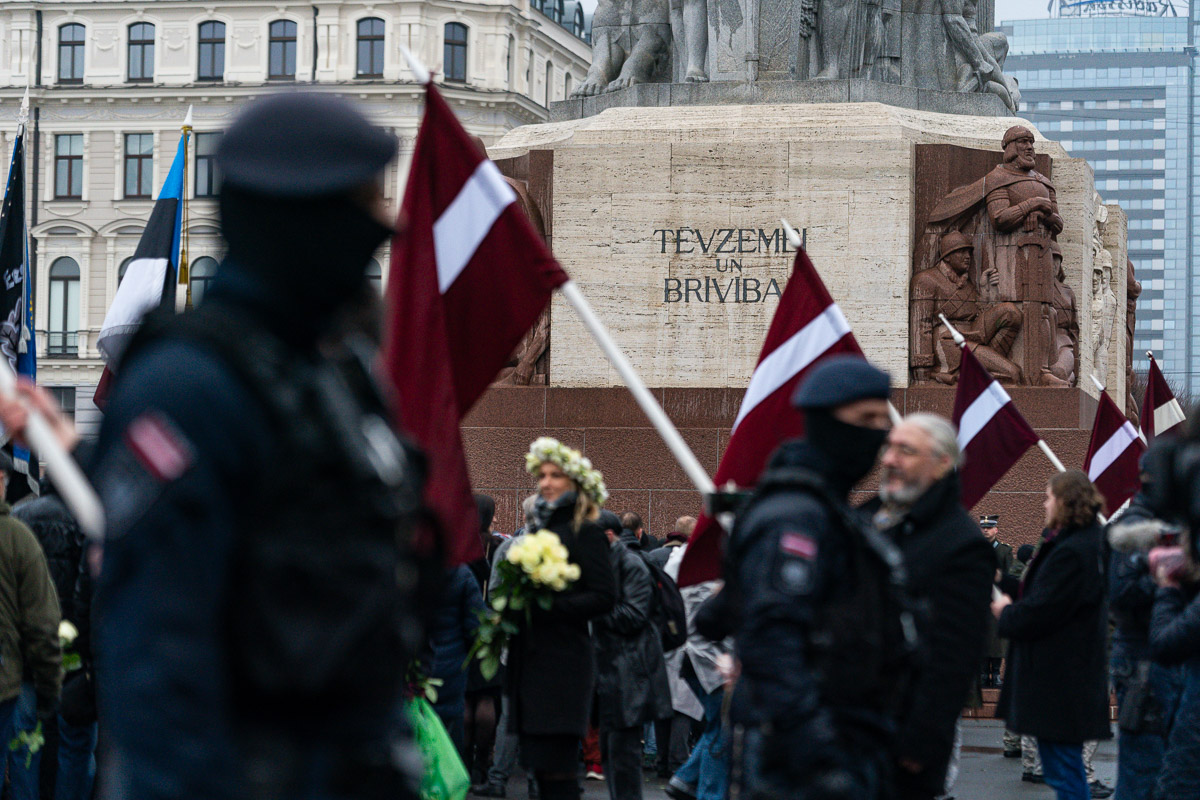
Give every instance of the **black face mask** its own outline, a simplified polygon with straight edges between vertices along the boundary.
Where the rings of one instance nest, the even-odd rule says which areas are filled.
[[[364,206],[345,195],[299,200],[272,198],[249,194],[227,185],[222,188],[220,203],[222,231],[229,247],[229,259],[270,287],[279,303],[298,319],[331,321],[336,310],[358,297],[367,280],[366,266],[373,253],[393,231],[375,218]]]
[[[829,409],[811,409],[806,412],[806,440],[828,458],[828,476],[830,484],[848,491],[871,471],[876,462],[880,450],[887,438],[888,431],[851,425],[836,419]]]

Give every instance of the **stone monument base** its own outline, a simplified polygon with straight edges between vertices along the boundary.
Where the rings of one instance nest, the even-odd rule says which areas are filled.
[[[606,507],[615,512],[634,511],[642,516],[650,532],[662,539],[681,515],[696,515],[701,510],[701,499],[625,388],[499,387],[490,390],[463,423],[463,434],[474,490],[495,497],[500,531],[510,533],[521,525],[520,501],[534,492],[534,479],[525,472],[523,455],[536,437],[549,434],[583,451],[604,474],[611,496]],[[742,390],[717,388],[699,389],[661,388],[652,391],[710,475],[715,473],[743,396]],[[1097,402],[1080,389],[1046,390],[1015,387],[1011,392],[1014,401],[1037,432],[1069,467],[1083,464]],[[1036,542],[1042,529],[1044,490],[1053,468],[1039,449],[1033,447],[972,512],[1001,515],[1003,540],[1014,546]],[[942,387],[917,387],[895,391],[893,401],[901,413],[928,411],[950,416],[955,390]],[[876,483],[872,474],[855,497],[856,503],[866,500]]]
[[[610,108],[627,107],[711,106],[798,103],[806,104],[823,103],[878,102],[898,107],[939,113],[1011,118],[1011,112],[995,94],[937,91],[864,79],[842,80],[722,81],[694,83],[643,83],[600,95],[553,102],[550,108],[551,121],[583,119]]]

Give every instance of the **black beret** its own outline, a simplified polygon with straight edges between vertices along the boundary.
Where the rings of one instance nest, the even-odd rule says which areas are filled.
[[[304,199],[337,194],[368,183],[383,170],[397,152],[397,141],[394,136],[373,125],[347,101],[332,95],[308,92],[288,92],[270,96],[251,104],[234,122],[221,139],[217,153],[217,162],[224,182],[249,192],[272,197]]]
[[[890,378],[887,373],[873,366],[860,356],[844,354],[832,356],[821,361],[801,383],[792,398],[793,406],[803,409],[833,408],[864,399],[888,399],[890,395]]]
[[[597,522],[603,531],[613,531],[619,534],[622,530],[622,526],[620,520],[614,512],[606,509],[601,509]]]

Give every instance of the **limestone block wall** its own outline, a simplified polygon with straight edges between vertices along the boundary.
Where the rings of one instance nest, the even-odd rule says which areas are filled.
[[[550,210],[556,255],[586,294],[648,384],[666,387],[745,387],[795,255],[781,245],[780,216],[804,232],[807,251],[868,355],[892,373],[895,386],[908,385],[908,283],[911,270],[915,144],[935,142],[998,151],[1004,131],[1020,119],[938,114],[871,103],[612,109],[589,118],[516,128],[488,150],[493,159],[514,158],[533,150],[553,150],[553,206]],[[1085,313],[1090,293],[1093,184],[1090,167],[1039,135],[1038,150],[1052,156],[1060,206],[1067,224],[1062,235],[1068,278]],[[555,298],[552,315],[550,384],[569,387],[606,387],[620,382],[564,301]]]

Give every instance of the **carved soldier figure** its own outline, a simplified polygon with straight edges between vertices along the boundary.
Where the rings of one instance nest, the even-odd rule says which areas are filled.
[[[1076,348],[1078,340],[1078,322],[1075,293],[1065,282],[1062,253],[1055,241],[1050,245],[1055,267],[1054,299],[1047,310],[1046,322],[1051,343],[1047,367],[1042,370],[1041,385],[1067,387],[1076,384]]]
[[[1117,300],[1112,287],[1112,259],[1107,250],[1101,250],[1100,258],[1094,268],[1093,275],[1092,317],[1093,323],[1093,373],[1103,383],[1108,383],[1109,352],[1115,321]]]
[[[1063,220],[1058,211],[1055,190],[1049,179],[1035,169],[1034,135],[1024,126],[1012,126],[1005,134],[1002,141],[1004,152],[1004,163],[995,167],[985,180],[986,203],[989,215],[995,228],[1004,233],[1018,231],[1050,238],[1056,237],[1063,229]]]
[[[1134,334],[1136,319],[1136,307],[1137,301],[1142,291],[1142,285],[1136,278],[1132,261],[1127,262],[1126,343],[1126,385],[1127,389],[1126,408],[1126,416],[1136,424],[1139,418],[1139,409],[1138,404],[1133,394],[1134,376],[1133,361]]]
[[[914,331],[914,368],[937,367],[930,375],[937,382],[949,385],[957,381],[962,354],[950,331],[938,318],[941,313],[967,339],[968,345],[979,360],[996,378],[1005,383],[1020,383],[1022,369],[1008,357],[1021,326],[1022,315],[1014,303],[981,304],[979,293],[968,274],[973,256],[973,246],[969,237],[957,231],[952,231],[942,236],[939,242],[939,260],[936,266],[919,272],[913,277],[911,288],[912,314],[911,321]],[[994,287],[998,279],[997,271],[990,269],[984,272],[984,281]]]
[[[819,44],[819,58],[820,72],[813,77],[817,79],[846,79],[869,76],[869,72],[880,52],[884,37],[881,0],[820,0],[816,19]]]

